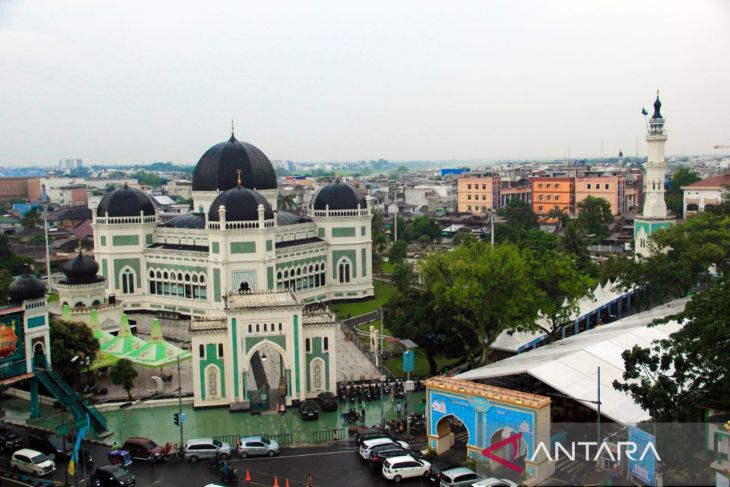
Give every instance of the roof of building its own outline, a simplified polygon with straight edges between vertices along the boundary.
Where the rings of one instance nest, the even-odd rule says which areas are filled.
[[[209,253],[209,246],[197,245],[174,244],[172,243],[154,243],[147,248],[154,249],[179,250],[192,251]]]
[[[252,292],[229,292],[226,297],[228,309],[249,308],[275,307],[282,306],[299,306],[299,302],[293,292],[289,291],[254,291]]]
[[[307,244],[323,242],[322,238],[316,237],[311,237],[309,238],[283,241],[275,243],[275,248],[277,249]]]
[[[259,205],[262,205],[264,209],[264,219],[269,220],[274,218],[272,207],[265,198],[258,192],[240,185],[221,193],[217,196],[211,205],[208,214],[208,219],[215,222],[219,221],[219,207],[224,206],[226,211],[225,216],[225,221],[255,221],[259,219],[258,212]]]
[[[696,182],[687,186],[682,186],[681,190],[682,189],[722,188],[720,187],[730,186],[730,172],[721,175],[715,176],[704,179]]]
[[[160,205],[166,206],[175,204],[177,202],[168,196],[164,195],[159,195],[161,196],[153,196],[153,199]]]
[[[73,227],[71,230],[74,235],[81,238],[89,236],[93,236],[93,228],[90,220],[84,220]]]
[[[23,274],[15,279],[9,286],[8,295],[12,303],[19,303],[25,300],[38,299],[44,297],[46,292],[46,287],[43,281],[31,274],[29,266],[25,265]]]
[[[204,213],[187,213],[172,218],[160,226],[171,228],[181,228],[204,229],[206,225]]]
[[[579,402],[581,398],[588,399],[595,397],[597,388],[596,369],[601,366],[601,413],[620,424],[632,424],[649,418],[650,414],[635,403],[630,395],[616,390],[612,387],[613,380],[623,380],[624,362],[621,354],[635,345],[646,347],[656,340],[666,338],[682,326],[676,322],[648,327],[653,320],[680,312],[689,300],[684,298],[623,319],[549,344],[544,346],[458,375],[457,379],[476,380],[508,376],[518,374],[527,374]],[[596,406],[592,403],[582,402],[585,406],[595,410]]]
[[[200,159],[194,171],[192,186],[194,191],[224,191],[236,187],[236,176],[237,170],[241,169],[245,186],[252,189],[277,189],[276,175],[272,165],[267,156],[255,146],[247,143],[238,141],[232,133],[229,140],[215,145],[206,151]]]
[[[83,254],[81,247],[77,256],[65,263],[61,270],[66,275],[65,284],[87,284],[103,280],[103,278],[97,275],[99,268],[99,264],[92,258]]]
[[[366,208],[367,204],[365,199],[361,193],[351,185],[338,180],[338,181],[326,185],[319,190],[314,196],[312,200],[312,207],[316,210],[324,210],[328,208],[332,210],[358,209],[358,204],[360,208]]]
[[[284,211],[279,210],[276,215],[277,219],[277,225],[280,226],[311,222],[311,218]]]
[[[128,217],[139,216],[141,212],[146,216],[150,216],[155,215],[155,207],[152,199],[139,189],[129,187],[126,183],[123,187],[114,190],[102,198],[97,208],[97,216],[102,217]]]

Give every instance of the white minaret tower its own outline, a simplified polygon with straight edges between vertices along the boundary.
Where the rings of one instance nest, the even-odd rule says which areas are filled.
[[[665,156],[665,144],[668,137],[664,129],[665,120],[661,114],[661,104],[657,90],[657,97],[654,103],[654,112],[648,123],[648,132],[646,136],[648,147],[648,156],[644,181],[644,202],[642,214],[635,218],[634,229],[634,247],[636,256],[649,256],[648,240],[650,235],[660,229],[675,224],[675,219],[669,218],[665,198],[664,182],[667,168]]]

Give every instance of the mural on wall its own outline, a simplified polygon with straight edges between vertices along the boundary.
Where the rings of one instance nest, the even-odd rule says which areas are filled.
[[[433,390],[429,390],[428,403],[428,423],[430,436],[438,436],[438,425],[441,420],[452,415],[464,424],[469,434],[468,445],[479,448],[487,447],[518,432],[522,433],[522,441],[517,452],[514,452],[513,457],[530,456],[535,446],[535,411],[527,408],[523,409],[518,407],[494,402],[482,397],[455,394]]]
[[[12,355],[16,352],[18,344],[19,334],[22,334],[22,329],[19,329],[18,324],[21,323],[22,317],[18,314],[14,314],[12,315],[4,316],[2,320],[0,320],[0,360],[4,359]]]

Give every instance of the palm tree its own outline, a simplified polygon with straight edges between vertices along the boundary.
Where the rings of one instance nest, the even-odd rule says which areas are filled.
[[[591,267],[591,259],[588,247],[590,239],[583,229],[572,220],[566,224],[562,235],[560,239],[560,247],[567,252],[573,255],[579,268],[586,273]]]
[[[293,193],[284,195],[280,193],[277,198],[277,207],[280,209],[287,209],[292,210],[295,206],[295,197]]]

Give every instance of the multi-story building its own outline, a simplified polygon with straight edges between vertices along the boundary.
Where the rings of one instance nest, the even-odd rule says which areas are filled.
[[[575,178],[575,203],[576,205],[585,199],[590,196],[605,199],[611,204],[611,210],[613,215],[622,215],[625,211],[626,205],[625,195],[626,177],[622,172],[617,171],[609,173],[599,173],[587,172]]]
[[[723,201],[725,194],[730,188],[730,173],[704,179],[687,186],[682,186],[683,194],[683,211],[684,217],[688,217],[720,203]]]
[[[503,179],[501,180],[500,195],[500,200],[499,207],[507,206],[508,202],[515,199],[526,203],[530,203],[530,184],[528,179],[521,178],[516,180]]]
[[[0,200],[20,198],[33,202],[41,200],[41,178],[35,177],[12,177],[8,178],[0,178]]]
[[[167,196],[177,196],[187,200],[192,198],[192,182],[188,180],[181,180],[170,180],[167,184]]]
[[[537,176],[530,178],[530,185],[532,193],[532,204],[534,213],[540,217],[545,217],[555,206],[570,215],[574,215],[575,211],[575,178],[571,176]]]
[[[457,183],[458,199],[458,204],[457,211],[460,213],[469,213],[477,215],[483,215],[499,208],[500,200],[501,179],[497,173],[468,173],[460,176]]]

